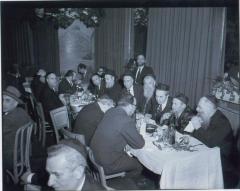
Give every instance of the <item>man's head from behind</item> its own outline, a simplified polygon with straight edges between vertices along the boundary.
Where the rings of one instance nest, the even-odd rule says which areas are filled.
[[[49,87],[51,88],[55,88],[57,85],[57,78],[55,73],[51,72],[47,74],[46,77],[46,81]]]
[[[115,104],[113,100],[106,95],[102,95],[98,100],[98,103],[101,109],[104,113],[107,111],[111,108],[115,106]]]
[[[57,145],[51,146],[48,150],[48,154],[46,168],[49,174],[48,186],[52,187],[56,190],[76,190],[83,180],[85,175],[86,160],[81,152],[80,152],[75,148],[82,146],[75,143],[71,143],[70,141],[70,145],[61,143]],[[74,147],[70,146],[74,145]]]
[[[198,116],[203,120],[203,124],[205,124],[205,125],[209,123],[210,119],[215,112],[216,112],[217,106],[217,101],[215,97],[210,95],[210,96],[208,95],[203,97],[199,100],[199,101],[198,105],[196,109],[198,113]]]
[[[136,101],[135,97],[134,97],[131,95],[127,94],[127,95],[122,96],[120,100],[118,102],[118,106],[123,108],[126,112],[128,116],[132,116],[134,113],[136,109]]]

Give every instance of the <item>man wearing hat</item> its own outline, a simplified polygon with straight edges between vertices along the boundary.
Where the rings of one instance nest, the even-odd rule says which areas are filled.
[[[179,131],[181,133],[183,133],[185,128],[188,124],[191,119],[192,115],[192,110],[188,105],[188,97],[181,93],[179,94],[173,98],[171,115],[168,119],[164,119],[164,115],[161,120],[161,125],[165,124],[166,125],[173,125],[175,129]],[[166,115],[167,113],[163,114]]]
[[[233,147],[233,139],[234,141],[233,132],[229,121],[226,117],[221,111],[217,109],[217,99],[212,95],[208,95],[201,98],[196,109],[198,113],[197,116],[193,117],[189,123],[189,124],[184,131],[191,132],[194,137],[198,139],[206,145],[211,148],[216,147],[220,147],[221,153],[221,157],[225,187],[226,188],[228,187],[228,183],[227,178],[232,177],[230,176],[232,169],[231,158]]]
[[[104,93],[105,84],[104,83],[104,79],[103,81],[101,77],[98,73],[94,73],[91,77],[90,83],[88,87],[88,90],[94,95],[98,98],[102,96]]]
[[[162,117],[164,113],[169,113],[171,111],[172,107],[172,97],[169,96],[169,86],[165,84],[161,83],[158,83],[156,87],[155,98],[157,103],[154,105],[153,110],[153,119],[159,124]]]
[[[123,75],[123,80],[124,88],[122,89],[122,93],[120,94],[124,95],[129,94],[135,97],[137,102],[137,110],[140,110],[141,105],[143,101],[143,89],[141,85],[135,84],[134,83],[134,77],[132,73],[130,72],[125,72]]]
[[[142,85],[143,83],[144,77],[149,74],[154,74],[153,69],[149,66],[144,65],[146,64],[145,56],[143,55],[138,55],[137,58],[137,67],[134,72],[135,82],[137,84],[138,84]]]
[[[119,99],[121,92],[122,89],[116,78],[115,72],[111,70],[107,70],[105,74],[105,89],[104,94],[108,95],[116,104]]]
[[[26,111],[19,107],[16,107],[20,104],[24,104],[20,98],[21,94],[20,93],[16,88],[12,86],[8,86],[4,92],[3,90],[3,104],[2,108],[3,114],[2,118],[3,146],[3,169],[5,170],[7,169],[12,170],[13,166],[13,158],[14,142],[16,133],[19,128],[28,123],[32,120],[31,119],[27,113],[26,112]]]

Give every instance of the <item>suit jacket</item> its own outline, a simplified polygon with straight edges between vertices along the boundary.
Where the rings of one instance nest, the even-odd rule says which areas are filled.
[[[85,141],[87,146],[89,145],[93,135],[98,125],[102,119],[104,115],[104,114],[100,108],[100,107],[97,102],[95,102],[84,107],[78,114],[76,118],[75,123],[73,128],[73,132],[76,133],[83,134],[85,137]]]
[[[198,139],[209,147],[212,148],[217,146],[220,147],[221,153],[221,157],[223,169],[223,171],[227,171],[231,166],[231,158],[233,147],[233,139],[234,141],[233,132],[229,121],[226,117],[221,111],[217,110],[213,116],[211,117],[210,122],[207,128],[202,127],[192,133],[193,136]]]
[[[98,126],[92,139],[90,146],[94,154],[96,160],[99,164],[103,166],[104,169],[107,169],[107,171],[111,171],[111,169],[116,169],[121,162],[121,158],[129,157],[124,150],[124,149],[127,144],[135,149],[139,149],[143,147],[145,143],[143,137],[138,133],[134,119],[128,116],[126,112],[120,107],[116,107],[111,109],[106,112],[102,120]]]
[[[141,100],[143,100],[141,104],[140,111],[141,112],[145,114],[147,113],[150,114],[154,115],[154,109],[157,103],[155,98],[155,94],[154,92],[152,96],[148,101],[143,95],[143,99]]]
[[[36,76],[33,80],[31,84],[31,88],[33,92],[33,94],[38,102],[39,100],[40,102],[40,98],[41,92],[43,89],[45,85],[46,84],[42,83],[39,79],[39,76]]]
[[[46,119],[46,121],[51,122],[50,111],[52,110],[63,106],[63,104],[59,98],[58,95],[58,93],[54,91],[55,90],[49,88],[48,84],[45,84],[45,86],[41,93],[40,100],[40,101],[42,104]]]
[[[152,113],[154,121],[155,120],[159,125],[162,115],[165,113],[167,113],[171,111],[172,109],[172,102],[173,98],[169,96],[167,102],[166,106],[160,113],[157,109],[159,105],[156,101],[156,103],[153,108],[153,113]]]
[[[64,78],[59,84],[59,94],[73,94],[75,93],[77,89],[75,85],[74,86],[74,82],[73,85],[70,84],[66,78]]]
[[[31,121],[31,119],[24,109],[16,107],[13,111],[12,111],[7,114],[2,116],[2,122],[3,142],[3,168],[6,169],[10,169],[10,171],[13,167],[13,152],[15,140],[15,136],[18,129],[22,126],[26,124]]]
[[[84,75],[80,73],[78,73],[78,79],[81,80],[82,84],[89,84],[90,82],[90,81],[92,74],[91,72],[87,70],[86,74]]]
[[[120,97],[122,88],[121,87],[118,82],[115,82],[114,86],[111,88],[105,88],[105,89],[104,93],[108,95],[115,103],[117,103]]]
[[[143,102],[144,97],[143,96],[143,87],[141,85],[135,84],[133,85],[134,97],[136,98],[137,104],[137,108],[140,112],[141,109],[141,106]],[[121,94],[122,96],[127,94],[129,93],[125,87],[122,89],[122,93]]]
[[[135,70],[134,73],[135,83],[138,84],[142,85],[143,83],[143,81],[144,77],[148,74],[154,74],[153,69],[149,66],[144,66],[140,74],[139,73],[136,79],[136,74],[138,70],[138,66]]]
[[[184,130],[186,126],[187,126],[193,115],[193,113],[192,109],[188,106],[187,106],[178,118],[177,118],[175,114],[172,114],[169,119],[163,120],[161,123],[161,125],[169,125],[167,126],[173,125],[176,130],[183,134],[184,132],[185,134]]]

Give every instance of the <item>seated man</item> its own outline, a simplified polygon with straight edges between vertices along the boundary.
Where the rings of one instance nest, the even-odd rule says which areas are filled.
[[[87,157],[86,151],[84,147],[78,141],[71,139],[67,140],[62,140],[56,145],[54,145],[48,148],[48,155],[46,165],[46,170],[49,174],[48,185],[56,190],[56,191],[61,190],[68,191],[66,190],[73,191],[90,190],[105,190],[100,184],[96,183],[92,177],[87,169],[86,157]],[[22,179],[25,183],[29,183],[33,184],[38,185],[41,180],[47,178],[41,174],[29,173],[25,173]]]
[[[136,107],[136,101],[134,97],[130,95],[126,95],[119,100],[117,107],[109,110],[104,116],[97,128],[90,144],[90,146],[93,151],[96,161],[103,167],[106,174],[111,174],[125,171],[125,172],[129,173],[128,175],[133,177],[137,175],[142,172],[142,167],[139,162],[135,159],[128,156],[128,155],[124,150],[127,145],[135,149],[139,149],[144,146],[145,142],[142,136],[138,133],[134,119],[130,117],[134,114]]]
[[[110,97],[116,104],[119,99],[122,87],[121,89],[121,87],[117,81],[116,77],[115,72],[111,70],[107,70],[105,73],[105,89],[104,93]]]
[[[21,108],[16,106],[23,103],[22,100],[19,99],[21,95],[19,91],[14,87],[12,86],[8,86],[4,92],[3,90],[3,109],[2,107],[3,112],[2,121],[3,143],[3,167],[4,171],[7,169],[12,170],[13,166],[13,158],[14,142],[16,133],[19,128],[24,125],[31,121],[31,119],[27,113]]]
[[[100,97],[97,102],[95,102],[84,107],[78,114],[73,128],[73,132],[76,133],[83,134],[85,137],[85,142],[87,146],[89,145],[93,135],[98,125],[102,119],[104,115],[104,113],[110,109],[110,108],[114,107],[114,103],[113,102],[108,96],[104,95]]]
[[[198,113],[197,116],[193,117],[189,123],[189,124],[184,131],[191,132],[194,137],[198,139],[209,147],[211,148],[216,147],[220,147],[221,153],[221,158],[223,170],[224,180],[227,184],[226,179],[232,170],[231,158],[233,147],[233,139],[234,141],[233,132],[229,121],[226,117],[221,111],[217,109],[217,100],[213,95],[208,95],[201,98],[196,109]],[[226,183],[224,187],[227,187]]]
[[[185,128],[188,124],[191,119],[192,115],[192,111],[190,107],[188,105],[188,97],[181,93],[179,94],[173,98],[172,106],[172,110],[171,113],[165,113],[161,119],[161,125],[166,124],[164,125],[172,126],[181,133],[183,133]],[[171,115],[167,116],[165,116],[169,114]]]
[[[74,94],[76,91],[77,90],[75,84],[74,85],[74,81],[76,78],[76,73],[72,70],[68,70],[66,74],[65,75],[65,76],[59,84],[59,94]]]
[[[104,82],[101,78],[98,73],[94,73],[91,78],[91,81],[88,87],[88,89],[91,93],[97,97],[97,98],[102,96],[104,93]]]
[[[42,90],[40,100],[42,104],[46,119],[46,121],[51,122],[50,111],[52,110],[63,106],[63,104],[58,95],[57,88],[57,79],[55,74],[51,72],[46,75],[46,82],[44,89]]]
[[[156,101],[154,96],[155,92],[155,84],[156,86],[155,76],[153,75],[148,75],[144,77],[143,84],[143,103],[142,101],[140,112],[142,112],[144,114],[153,114],[154,108],[156,104]]]
[[[144,78],[145,76],[151,74],[149,75],[154,75],[153,69],[149,66],[144,65],[146,64],[145,56],[143,55],[138,55],[137,58],[137,67],[134,72],[135,79],[135,83],[138,84],[142,85],[143,83]]]
[[[42,69],[40,69],[37,73],[32,82],[31,81],[31,86],[32,92],[35,97],[37,101],[39,101],[41,92],[45,85],[45,81],[46,71]]]
[[[122,89],[122,93],[120,94],[124,95],[128,93],[135,97],[137,102],[137,110],[140,110],[142,102],[143,102],[143,89],[141,85],[135,84],[134,83],[134,77],[131,72],[127,72],[123,74],[123,80],[124,88]]]
[[[164,113],[167,113],[171,111],[172,107],[172,97],[169,96],[169,86],[165,84],[159,83],[156,87],[155,96],[157,104],[153,106],[153,118],[159,125],[162,116],[163,116]]]

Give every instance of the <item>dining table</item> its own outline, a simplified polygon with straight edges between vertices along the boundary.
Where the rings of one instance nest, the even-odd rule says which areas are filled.
[[[209,148],[201,142],[195,138],[190,135],[184,135],[176,131],[174,137],[174,144],[170,144],[166,142],[161,138],[163,134],[162,132],[166,130],[166,126],[162,127],[155,124],[157,131],[149,133],[146,128],[148,122],[142,122],[139,127],[139,131],[142,135],[145,141],[144,147],[140,149],[134,149],[130,148],[127,153],[134,156],[148,169],[156,174],[161,175],[160,178],[159,185],[160,189],[223,189],[223,178],[221,161],[220,154],[220,148],[216,147],[212,148]],[[182,147],[178,147],[183,140],[187,140],[186,144]]]

